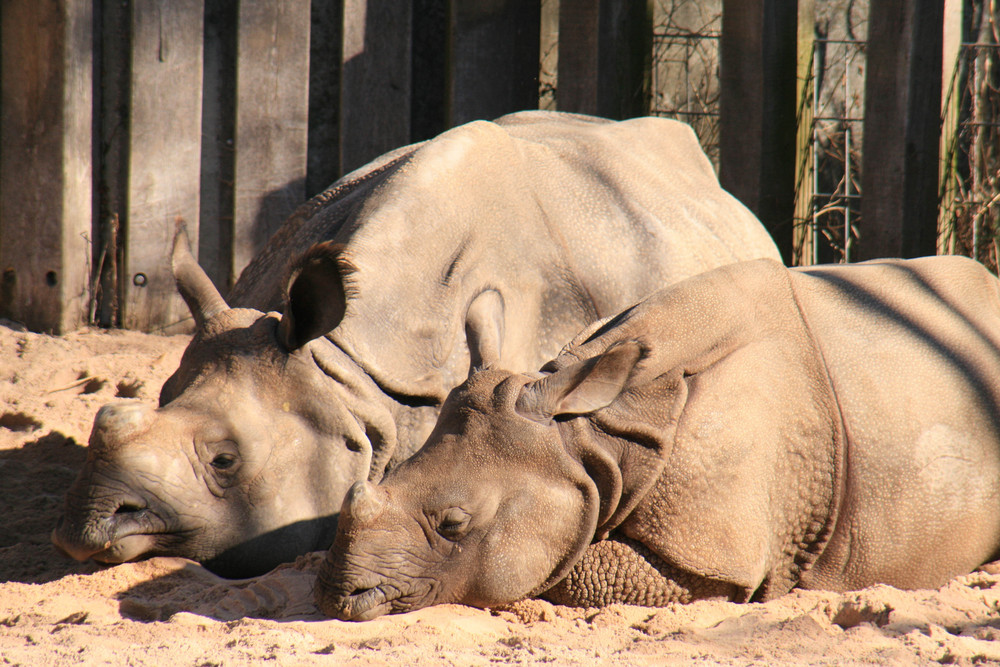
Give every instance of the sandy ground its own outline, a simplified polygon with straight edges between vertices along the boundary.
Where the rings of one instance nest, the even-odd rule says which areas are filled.
[[[796,592],[766,604],[697,603],[660,609],[615,606],[600,610],[557,607],[541,601],[525,601],[504,609],[487,611],[449,605],[357,624],[322,619],[312,602],[312,585],[321,554],[310,554],[257,579],[225,581],[186,560],[159,558],[109,568],[69,561],[55,552],[48,537],[60,511],[63,495],[82,463],[91,422],[100,405],[120,397],[155,401],[161,383],[176,367],[187,338],[164,338],[128,332],[84,331],[60,338],[22,332],[14,324],[0,322],[0,665],[160,665],[204,667],[226,665],[400,665],[423,664],[468,665],[553,663],[561,665],[786,664],[1000,664],[1000,575],[985,571],[964,575],[938,590],[900,591],[883,585],[852,593]]]

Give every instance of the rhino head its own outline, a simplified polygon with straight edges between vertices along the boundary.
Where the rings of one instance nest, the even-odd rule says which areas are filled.
[[[425,445],[412,457],[389,472],[378,486],[364,480],[353,485],[344,501],[337,533],[319,574],[315,600],[324,614],[344,620],[368,620],[384,614],[410,611],[434,604],[457,603],[486,608],[542,593],[563,578],[585,551],[621,485],[614,463],[605,455],[568,450],[560,430],[572,427],[572,418],[603,408],[617,397],[640,355],[639,344],[629,343],[541,378],[488,369],[475,372],[446,398],[438,423]]]
[[[336,261],[334,249],[323,243],[295,266],[287,283],[286,315],[229,307],[191,256],[182,229],[174,242],[173,267],[179,289],[193,313],[197,329],[179,367],[163,387],[158,408],[128,400],[104,406],[95,418],[86,464],[66,496],[65,511],[51,537],[57,548],[76,559],[115,563],[152,555],[172,555],[196,559],[223,576],[242,577],[262,573],[307,551],[327,548],[333,538],[340,502],[353,481],[367,478],[373,461],[373,445],[392,449],[395,426],[372,381],[342,352],[323,337],[344,313],[345,299],[341,283],[331,284],[328,264]]]

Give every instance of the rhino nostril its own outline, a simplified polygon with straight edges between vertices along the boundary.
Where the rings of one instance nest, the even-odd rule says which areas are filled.
[[[116,509],[115,514],[117,515],[128,514],[132,514],[140,512],[146,508],[140,506],[136,504],[128,503],[124,503]]]

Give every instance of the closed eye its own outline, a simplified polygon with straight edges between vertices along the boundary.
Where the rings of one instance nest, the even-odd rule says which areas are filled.
[[[224,453],[215,456],[211,462],[212,467],[218,470],[227,470],[233,467],[236,462],[236,457],[230,454]]]
[[[459,508],[451,508],[443,513],[437,528],[438,534],[449,540],[455,540],[461,538],[467,531],[471,518],[470,514]]]

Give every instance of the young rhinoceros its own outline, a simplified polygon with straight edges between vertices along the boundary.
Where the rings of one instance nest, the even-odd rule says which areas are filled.
[[[654,605],[714,596],[743,601],[774,598],[795,587],[846,590],[881,582],[903,588],[934,587],[996,556],[1000,542],[1000,282],[969,259],[944,257],[789,270],[767,259],[719,268],[654,294],[611,320],[592,325],[543,369],[544,376],[480,369],[450,395],[427,445],[378,484],[355,483],[343,504],[341,526],[319,577],[316,602],[329,616],[360,620],[449,601],[485,607],[538,595],[562,604],[600,605],[618,602]]]

